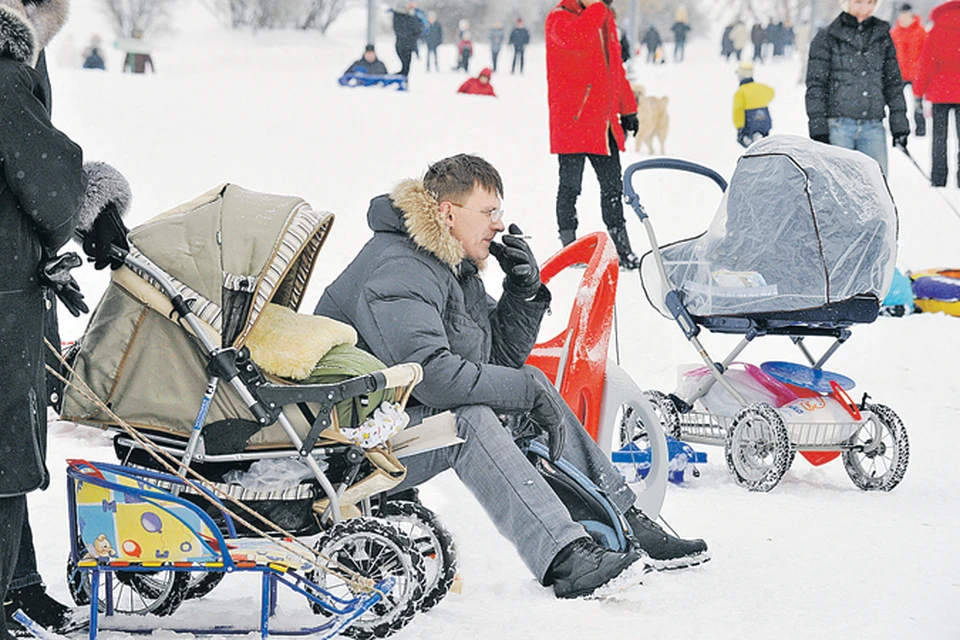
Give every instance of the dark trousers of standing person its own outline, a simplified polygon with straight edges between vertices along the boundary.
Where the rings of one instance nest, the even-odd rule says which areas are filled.
[[[412,54],[412,50],[408,49],[403,49],[397,46],[396,50],[401,62],[401,69],[399,75],[408,76],[410,69]]]
[[[500,52],[500,48],[496,48],[491,50],[492,60],[492,69],[496,73],[498,64],[498,59]]]
[[[681,40],[677,40],[675,43],[674,53],[673,54],[674,62],[683,62],[685,55],[685,41]]]
[[[428,48],[426,58],[426,70],[430,72],[431,66],[431,57],[433,61],[433,66],[436,71],[439,71],[438,57],[437,52],[437,47]]]
[[[26,496],[21,495],[12,497],[0,498],[0,596],[3,596],[2,601],[6,601],[6,593],[18,571],[18,563],[21,552],[22,539],[26,522]],[[13,637],[7,630],[4,616],[0,614],[0,640],[5,640]],[[26,530],[30,532],[27,525]]]
[[[758,44],[754,44],[754,52],[752,60],[755,61],[759,60],[760,62],[764,62],[763,53],[763,44],[762,43]]]
[[[612,151],[610,155],[602,155],[581,153],[573,154],[558,154],[559,168],[559,182],[556,203],[558,229],[562,232],[576,231],[578,224],[576,203],[581,191],[585,161],[589,160],[598,179],[600,190],[602,219],[607,229],[614,229],[625,225],[622,202],[622,175],[620,159],[617,143],[611,131],[609,135],[609,146]]]
[[[946,186],[948,173],[948,160],[947,156],[948,144],[949,119],[950,111],[953,110],[958,138],[960,141],[960,103],[933,103],[932,108],[933,121],[932,130],[932,157],[931,184],[936,187]],[[960,188],[960,153],[958,153],[957,183]]]
[[[511,68],[511,72],[512,74],[518,70],[522,74],[524,70],[524,47],[514,47],[514,55]]]

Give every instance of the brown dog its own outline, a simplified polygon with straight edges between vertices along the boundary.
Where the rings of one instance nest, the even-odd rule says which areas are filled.
[[[635,149],[639,152],[641,148],[641,144],[645,142],[651,155],[655,154],[653,143],[654,136],[660,141],[660,153],[665,154],[665,141],[669,130],[668,97],[652,97],[646,96],[643,85],[631,85],[638,104],[637,116],[639,123],[639,129],[636,135]]]

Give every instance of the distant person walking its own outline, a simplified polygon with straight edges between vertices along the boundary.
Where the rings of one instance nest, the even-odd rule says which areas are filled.
[[[924,97],[932,103],[932,161],[931,182],[934,187],[946,187],[948,170],[947,155],[947,142],[949,115],[953,110],[958,140],[960,142],[960,0],[951,0],[936,7],[930,14],[933,26],[928,35],[920,56],[913,84],[914,95]],[[960,188],[960,153],[958,153],[957,184]]]
[[[524,69],[524,56],[525,48],[530,40],[530,34],[525,26],[522,18],[518,18],[509,38],[509,43],[514,49],[514,54],[511,69],[511,75],[519,70],[522,75]]]
[[[455,70],[462,70],[469,73],[469,65],[473,52],[473,46],[471,32],[467,30],[462,32],[460,40],[458,44],[458,65]]]
[[[767,38],[767,33],[765,28],[760,23],[756,23],[752,28],[751,33],[751,39],[754,49],[752,61],[755,62],[764,62],[763,48]]]
[[[92,69],[105,70],[105,64],[102,52],[100,49],[101,40],[99,36],[95,35],[91,38],[90,45],[84,50],[82,68],[87,69]]]
[[[431,66],[431,58],[433,62],[434,71],[440,71],[437,52],[439,45],[442,44],[443,38],[442,26],[437,20],[437,15],[434,11],[430,11],[427,15],[428,25],[424,37],[427,49],[426,70],[430,72]]]
[[[677,9],[675,13],[675,21],[671,27],[674,37],[674,49],[673,58],[674,62],[683,62],[685,55],[685,46],[688,34],[691,29],[689,22],[688,12],[685,7],[681,5]]]
[[[657,62],[657,53],[662,45],[662,39],[658,31],[652,23],[648,28],[641,40],[641,42],[647,50],[647,56],[646,61],[651,64]]]
[[[496,21],[490,30],[489,35],[491,50],[492,66],[493,72],[497,71],[498,63],[498,58],[505,39],[505,34],[502,22]]]
[[[126,52],[122,72],[130,72],[134,74],[144,74],[149,66],[151,73],[156,73],[155,66],[147,44],[143,42],[143,33],[138,30],[134,30],[132,40],[122,41],[119,46]]]
[[[408,2],[405,8],[399,8],[393,11],[393,27],[396,38],[395,48],[401,63],[400,75],[409,76],[411,61],[413,53],[418,47],[418,41],[422,33],[423,27],[422,23],[415,13],[416,9],[416,2]]]
[[[902,79],[907,85],[911,85],[915,78],[920,57],[927,35],[919,16],[914,13],[910,4],[904,4],[890,33],[896,49]],[[922,138],[925,134],[926,124],[923,109],[922,99],[914,99],[914,113],[915,135]]]
[[[828,27],[818,32],[811,43],[807,69],[805,102],[810,136],[814,140],[860,151],[874,158],[888,174],[887,146],[883,121],[885,110],[889,110],[890,129],[894,145],[905,149],[910,131],[898,62],[888,23],[872,15],[876,7],[876,0],[849,0],[847,7]]]
[[[730,56],[732,55],[734,50],[731,35],[734,25],[730,24],[725,27],[721,37],[721,55],[725,60],[729,60]]]
[[[742,21],[738,19],[731,29],[730,36],[734,54],[739,62],[742,58],[742,52],[750,38],[750,35],[746,27]]]

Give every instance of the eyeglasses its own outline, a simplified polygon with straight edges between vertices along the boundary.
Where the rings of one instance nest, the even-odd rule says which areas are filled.
[[[504,217],[504,210],[501,208],[482,210],[464,206],[465,205],[450,201],[450,204],[468,210],[486,214],[492,223],[497,223]]]

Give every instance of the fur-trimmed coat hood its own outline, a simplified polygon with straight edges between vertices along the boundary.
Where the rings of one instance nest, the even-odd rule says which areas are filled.
[[[14,58],[31,66],[35,66],[40,53],[60,30],[66,21],[69,10],[69,0],[42,0],[25,4],[20,0],[0,0],[0,55]]]
[[[410,179],[400,182],[388,197],[381,196],[373,200],[367,214],[369,227],[375,232],[382,231],[404,233],[408,235],[418,247],[432,254],[456,271],[466,257],[464,249],[460,242],[453,237],[439,210],[439,203],[425,188],[422,181]]]

